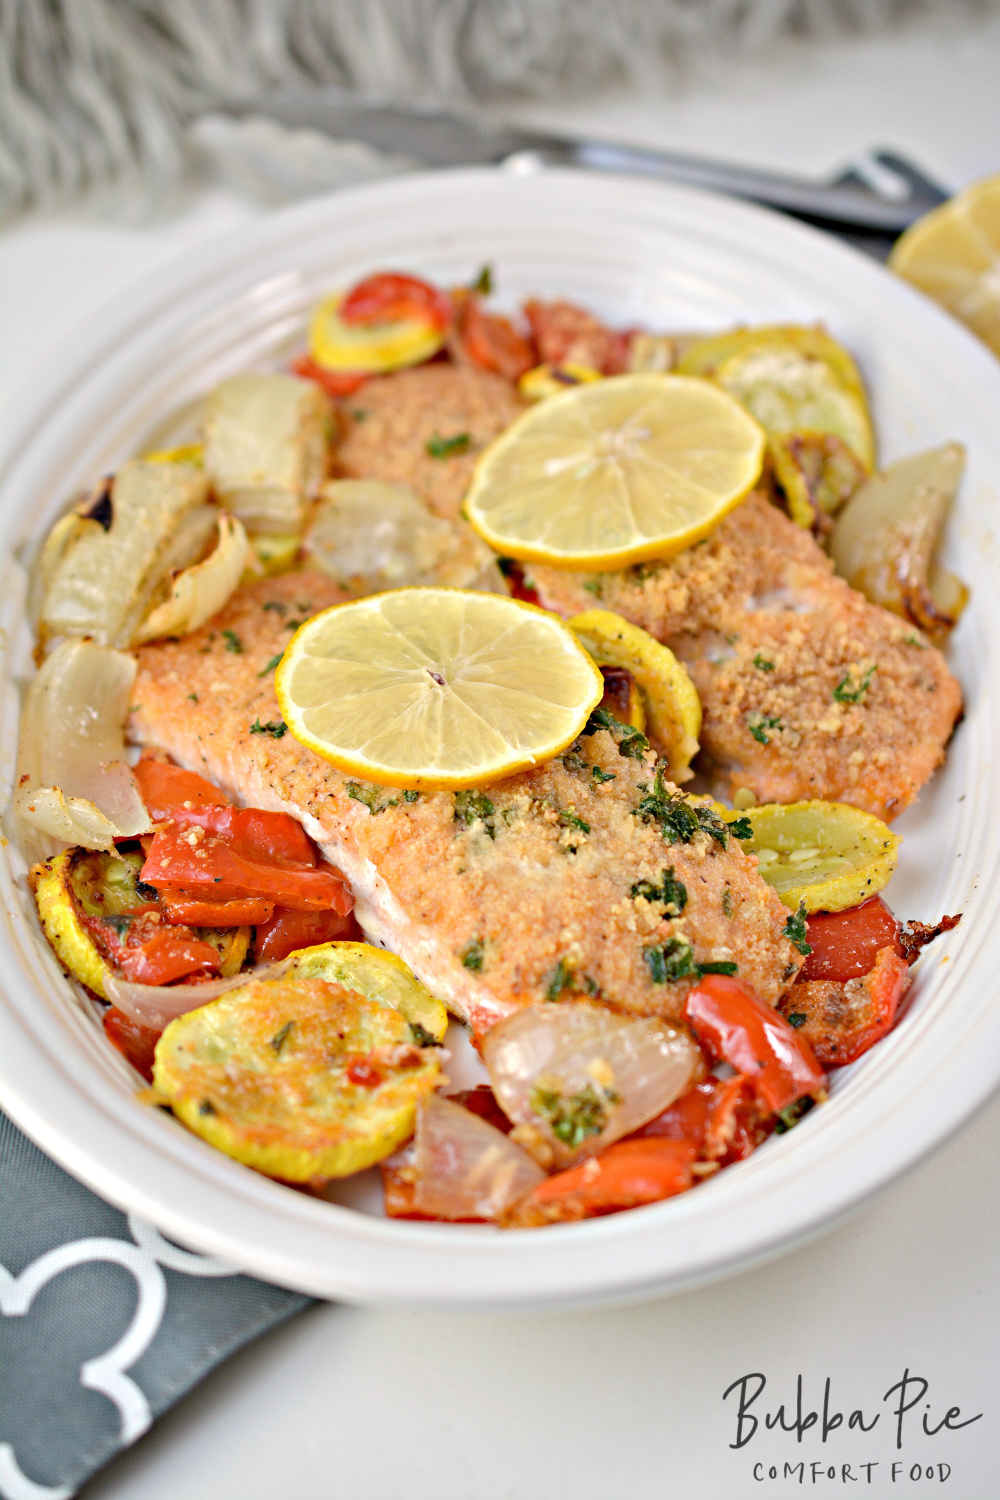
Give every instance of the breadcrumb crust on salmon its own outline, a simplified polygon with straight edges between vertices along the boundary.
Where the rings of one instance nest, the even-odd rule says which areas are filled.
[[[730,514],[709,537],[668,562],[641,565],[621,572],[582,574],[533,565],[529,574],[545,605],[568,617],[598,603],[642,627],[670,647],[687,666],[701,699],[704,715],[701,741],[728,795],[748,787],[760,802],[787,802],[816,798],[846,802],[888,820],[905,809],[940,762],[962,706],[961,690],[941,654],[904,620],[868,602],[837,576],[815,540],[757,492]]]
[[[159,746],[245,804],[293,813],[351,882],[365,934],[401,955],[427,987],[479,1031],[522,1005],[575,994],[596,995],[627,1012],[679,1019],[691,979],[656,984],[646,949],[673,940],[690,945],[695,963],[735,962],[741,977],[772,1005],[792,981],[802,960],[784,934],[787,911],[735,839],[696,832],[689,842],[671,842],[636,811],[653,778],[653,765],[622,756],[612,736],[601,729],[546,765],[475,793],[428,793],[407,801],[399,791],[353,780],[283,733],[269,665],[303,618],[345,597],[330,580],[311,574],[290,574],[243,587],[210,624],[181,641],[140,647],[129,736],[140,744]],[[682,912],[670,916],[663,903],[630,892],[640,880],[660,887],[669,868],[687,892]]]
[[[511,383],[500,375],[473,368],[434,363],[372,379],[342,405],[345,434],[336,453],[336,470],[343,475],[408,485],[427,500],[434,511],[448,520],[456,519],[481,451],[522,413],[526,406]],[[466,436],[469,442],[458,451],[435,456],[427,448],[437,440],[457,439]]]

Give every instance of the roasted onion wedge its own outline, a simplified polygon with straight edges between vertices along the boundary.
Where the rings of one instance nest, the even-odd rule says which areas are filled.
[[[896,613],[923,632],[934,644],[941,644],[955,626],[968,599],[968,591],[959,578],[936,565],[936,552],[964,470],[965,451],[961,444],[953,443],[903,459],[868,480],[856,491],[835,524],[829,545],[836,571],[869,600]]]
[[[218,532],[216,545],[206,558],[178,572],[172,581],[168,598],[154,608],[135,633],[136,643],[167,636],[182,636],[196,630],[222,608],[238,585],[247,567],[256,570],[254,556],[242,524],[235,518],[220,513],[216,521]]]

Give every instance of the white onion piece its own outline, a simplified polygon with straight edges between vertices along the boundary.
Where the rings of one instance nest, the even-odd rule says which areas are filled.
[[[235,590],[246,567],[254,565],[254,557],[242,523],[225,514],[217,516],[218,538],[215,548],[205,559],[181,571],[174,579],[169,597],[154,609],[136,632],[135,641],[141,642],[165,636],[181,636],[193,632],[220,610]]]
[[[483,1041],[483,1056],[498,1100],[508,1117],[524,1128],[520,1134],[525,1143],[561,1166],[595,1153],[655,1117],[686,1089],[701,1053],[689,1035],[656,1018],[628,1019],[590,1002],[538,1004],[513,1014],[490,1030]],[[573,1139],[573,1122],[578,1126],[577,1138]]]
[[[303,539],[303,549],[310,562],[358,597],[403,586],[437,585],[496,592],[507,592],[492,553],[465,522],[448,522],[433,513],[415,492],[404,486],[368,479],[345,479],[328,482],[321,491],[321,501]]]
[[[138,1024],[155,1029],[163,1029],[174,1019],[195,1009],[229,991],[256,980],[277,978],[289,968],[288,961],[267,965],[231,977],[197,983],[156,986],[135,983],[109,973],[104,980],[104,997]]]
[[[114,837],[133,837],[150,830],[151,824],[133,773],[124,760],[123,726],[138,665],[132,656],[84,641],[66,640],[48,657],[28,689],[22,720],[15,808],[18,816],[31,828],[50,837],[91,848],[111,849]]]
[[[121,466],[112,483],[110,493],[110,522],[107,530],[92,520],[75,527],[65,521],[58,522],[44,553],[50,577],[41,620],[44,635],[88,636],[102,645],[128,646],[137,622],[143,617],[164,575],[163,568],[186,567],[199,557],[213,529],[215,513],[203,505],[207,492],[207,478],[201,470],[189,464],[151,463],[132,459]],[[205,512],[200,538],[178,530],[187,512],[197,508]],[[188,555],[175,556],[171,546],[180,534]]]
[[[527,1153],[495,1127],[453,1101],[434,1094],[421,1104],[417,1122],[414,1157],[415,1175],[414,1207],[420,1212],[447,1219],[497,1219],[504,1210],[534,1188],[546,1175]]]

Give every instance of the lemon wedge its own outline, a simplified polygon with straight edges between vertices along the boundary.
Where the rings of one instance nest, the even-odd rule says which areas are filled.
[[[338,293],[323,300],[314,311],[309,328],[309,350],[314,360],[325,369],[340,371],[382,373],[420,363],[433,356],[444,345],[444,330],[424,319],[409,318],[364,325],[345,323],[337,314],[344,295]]]
[[[621,666],[631,673],[643,696],[647,733],[655,748],[667,761],[667,778],[675,783],[691,778],[690,763],[697,751],[702,719],[700,699],[688,672],[669,649],[643,630],[612,611],[593,608],[567,622],[598,665]]]
[[[705,381],[651,372],[616,376],[576,386],[529,407],[480,457],[465,504],[466,515],[481,536],[498,552],[526,560],[580,570],[616,569],[651,557],[670,557],[703,537],[748,494],[760,472],[765,440],[761,428],[730,395]]]
[[[916,222],[900,238],[889,257],[888,266],[955,315],[1000,357],[1000,173],[974,184]]]
[[[291,640],[276,674],[275,687],[286,725],[301,743],[343,770],[370,781],[407,789],[465,789],[490,782],[554,757],[580,733],[603,693],[603,677],[569,628],[555,616],[535,606],[497,595],[446,588],[424,587],[395,590],[335,606],[306,621]]]

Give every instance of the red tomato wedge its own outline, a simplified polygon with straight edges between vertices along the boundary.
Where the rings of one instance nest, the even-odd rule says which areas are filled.
[[[210,944],[201,940],[161,930],[142,945],[121,948],[118,955],[118,964],[128,979],[136,983],[156,986],[169,984],[195,973],[219,973],[219,952]]]
[[[335,940],[362,941],[362,935],[352,914],[345,915],[335,911],[298,911],[278,906],[271,916],[257,923],[255,954],[257,963],[280,961],[294,951]]]
[[[187,771],[178,766],[150,758],[142,758],[133,769],[142,798],[153,822],[161,822],[171,817],[174,809],[189,807],[216,806],[229,806],[229,799],[208,781],[196,773]]]
[[[816,912],[806,919],[807,941],[811,949],[798,976],[799,981],[820,980],[844,981],[862,977],[872,971],[878,952],[885,947],[893,947],[900,957],[904,957],[900,925],[881,897],[875,896],[853,908],[836,912]]]
[[[429,283],[405,274],[382,271],[358,283],[345,297],[338,308],[338,316],[346,324],[363,325],[411,319],[421,320],[433,327],[443,329],[451,322],[452,310],[449,298]]]
[[[299,822],[288,815],[253,808],[239,809],[228,806],[224,808],[175,808],[170,815],[170,822],[178,829],[200,828],[218,836],[232,849],[246,858],[307,869],[316,867],[318,862],[315,848]]]
[[[133,1020],[123,1012],[112,1006],[103,1016],[103,1027],[106,1035],[112,1044],[148,1083],[152,1083],[155,1046],[161,1034],[159,1030],[141,1025]]]
[[[245,856],[211,833],[193,845],[186,836],[191,830],[169,829],[156,833],[141,872],[142,881],[157,888],[167,898],[175,901],[231,901],[250,896],[262,897],[286,907],[301,911],[332,909],[345,916],[353,907],[353,898],[344,877],[330,866],[315,868],[267,862]]]
[[[748,1079],[759,1098],[773,1114],[778,1114],[800,1098],[820,1092],[827,1080],[809,1045],[778,1012],[764,1005],[747,985],[729,976],[705,975],[688,993],[684,1012],[696,1036],[714,1058],[725,1061]]]
[[[638,1132],[637,1136],[686,1140],[696,1147],[700,1158],[726,1165],[748,1157],[769,1134],[774,1120],[764,1114],[749,1079],[738,1075],[724,1080],[709,1079],[693,1086]]]
[[[186,899],[174,896],[171,891],[165,890],[160,893],[166,921],[171,924],[224,929],[268,923],[274,911],[274,901],[261,897],[248,897],[225,901]]]
[[[371,376],[371,372],[339,371],[330,370],[321,365],[309,355],[303,355],[293,362],[291,368],[294,374],[302,378],[311,380],[320,385],[329,396],[336,398],[345,397],[355,393]]]

